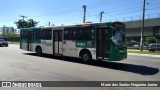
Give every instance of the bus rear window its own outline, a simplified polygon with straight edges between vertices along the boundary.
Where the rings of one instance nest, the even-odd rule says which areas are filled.
[[[20,36],[21,34],[21,39],[26,39],[28,36],[28,31],[22,30],[21,31]]]

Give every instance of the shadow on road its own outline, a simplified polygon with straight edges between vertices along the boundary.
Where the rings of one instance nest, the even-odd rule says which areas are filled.
[[[129,72],[135,73],[143,75],[154,75],[158,73],[159,71],[159,69],[157,68],[151,67],[140,65],[129,64],[127,63],[115,62],[99,61],[100,62],[96,61],[90,63],[86,63],[88,64],[82,62],[80,59],[69,57],[61,57],[49,55],[43,55],[43,58],[47,58],[59,60],[70,62],[75,63],[84,64],[94,66],[100,67],[113,69],[118,70]],[[28,55],[40,57],[41,56],[38,56],[34,53],[23,53],[24,55]]]

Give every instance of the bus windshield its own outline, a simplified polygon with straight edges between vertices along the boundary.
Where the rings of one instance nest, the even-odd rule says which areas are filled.
[[[118,28],[115,30],[114,37],[114,43],[118,45],[124,45],[125,39],[125,33],[124,28]]]

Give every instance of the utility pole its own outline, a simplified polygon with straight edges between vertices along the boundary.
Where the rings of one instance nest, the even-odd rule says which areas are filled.
[[[143,39],[144,33],[144,25],[145,13],[146,0],[144,0],[143,6],[143,10],[142,23],[141,32],[141,36],[140,47],[140,51],[143,51],[144,41],[143,43],[144,39],[143,41],[144,37]]]
[[[21,15],[19,16],[23,18],[23,22],[25,17],[26,19],[27,17],[28,16]]]
[[[83,22],[84,23],[85,23],[86,17],[86,7],[88,6],[84,5],[81,7],[84,9]]]
[[[104,13],[104,11],[101,11],[100,14],[100,22],[102,22],[102,16]]]

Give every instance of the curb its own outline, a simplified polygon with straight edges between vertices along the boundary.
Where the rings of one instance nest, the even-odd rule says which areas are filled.
[[[128,53],[128,55],[132,55],[143,56],[152,57],[156,57],[160,58],[160,55],[156,55],[146,54],[140,54],[132,53]]]

